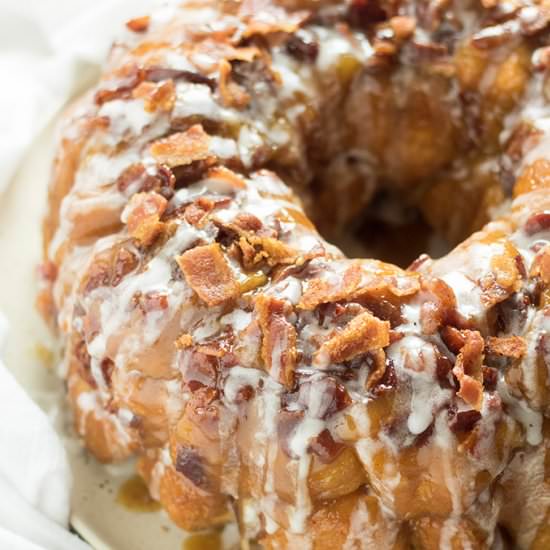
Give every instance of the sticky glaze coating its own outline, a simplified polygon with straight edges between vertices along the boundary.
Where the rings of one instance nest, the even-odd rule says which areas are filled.
[[[169,7],[131,21],[114,46],[100,83],[64,117],[49,199],[39,307],[57,329],[64,348],[63,370],[78,432],[97,459],[107,462],[139,455],[139,472],[175,522],[186,529],[203,529],[237,518],[244,548],[254,540],[268,549],[453,549],[514,548],[538,550],[550,548],[550,185],[547,30],[550,12],[545,3],[500,2],[354,1],[204,2]],[[436,231],[455,241],[486,224],[439,261],[422,255],[407,271],[376,260],[349,259],[321,237],[303,209],[329,234],[346,228],[382,189],[419,208]]]

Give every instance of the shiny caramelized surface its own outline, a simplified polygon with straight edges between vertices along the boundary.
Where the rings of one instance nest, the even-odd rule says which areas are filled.
[[[185,529],[202,530],[237,519],[243,543],[256,542],[268,549],[480,549],[505,546],[534,550],[548,549],[550,504],[550,162],[547,158],[550,113],[546,105],[549,7],[543,2],[320,2],[204,1],[173,5],[131,21],[115,44],[100,83],[68,112],[61,127],[44,230],[45,250],[39,306],[66,348],[62,368],[79,435],[96,458],[107,463],[138,455],[138,473],[175,522]],[[416,242],[434,248],[434,235],[458,247],[437,261],[423,254],[407,270],[375,259],[348,259],[316,230],[337,242],[350,235],[395,262],[411,256]]]

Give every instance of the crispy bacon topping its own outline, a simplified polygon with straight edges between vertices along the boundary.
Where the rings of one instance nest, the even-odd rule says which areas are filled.
[[[477,411],[481,410],[483,399],[483,375],[484,343],[483,339],[479,332],[466,330],[460,331],[464,341],[459,353],[452,371],[458,380],[460,387],[458,394],[464,401],[473,407]]]
[[[419,276],[414,273],[405,272],[397,268],[393,272],[377,270],[378,262],[372,261],[368,262],[355,262],[347,269],[339,281],[333,280],[329,281],[321,277],[309,281],[298,307],[305,310],[311,310],[322,304],[344,300],[361,300],[371,297],[383,297],[385,293],[400,297],[410,296],[418,292],[420,288]]]
[[[155,142],[151,146],[151,153],[156,160],[161,164],[165,164],[169,167],[184,166],[196,161],[200,161],[215,160],[209,150],[210,136],[203,129],[201,125],[194,125],[186,131],[173,134],[168,137]]]
[[[150,82],[143,82],[132,91],[132,97],[144,100],[145,110],[148,112],[162,111],[169,112],[173,109],[176,97],[174,82],[171,79],[157,84]]]
[[[274,297],[262,294],[257,297],[255,306],[262,334],[261,356],[265,366],[271,376],[286,387],[291,388],[294,383],[294,374],[297,359],[296,342],[297,337],[295,327],[286,319],[291,309],[287,302]]]
[[[198,246],[187,251],[182,255],[176,258],[177,263],[185,276],[188,283],[201,299],[209,306],[216,306],[238,297],[239,293],[239,287],[218,243],[202,246]]]
[[[486,340],[486,353],[519,359],[525,355],[527,351],[527,345],[524,339],[518,336],[508,336],[504,337],[488,337]]]
[[[160,82],[170,80],[174,81],[181,80],[192,83],[206,85],[214,92],[216,88],[216,83],[214,80],[199,73],[186,70],[174,69],[156,66],[150,66],[145,71],[145,79],[151,82]]]
[[[130,235],[142,244],[146,246],[150,245],[163,230],[164,226],[160,219],[167,206],[167,200],[159,194],[153,192],[151,193],[138,193],[133,195],[127,207],[128,216],[127,219],[127,227]]]
[[[220,61],[219,70],[220,77],[219,82],[220,92],[224,105],[228,107],[234,107],[238,109],[244,109],[250,102],[251,98],[248,92],[231,78],[232,68],[231,64],[226,59]]]
[[[238,245],[242,253],[243,266],[248,270],[254,270],[260,263],[264,261],[271,267],[281,264],[292,264],[298,255],[296,251],[277,239],[269,237],[262,237],[254,235],[249,235],[239,238]]]
[[[439,279],[432,279],[422,283],[422,289],[425,293],[427,298],[422,304],[421,309],[421,317],[422,331],[426,334],[432,334],[436,332],[441,325],[448,323],[456,310],[456,298],[451,288],[443,281]]]
[[[390,323],[386,321],[382,321],[374,316],[370,312],[365,311],[353,319],[339,332],[329,340],[323,344],[314,357],[314,364],[322,366],[332,363],[341,363],[352,359],[358,355],[383,348],[389,345],[390,339]]]

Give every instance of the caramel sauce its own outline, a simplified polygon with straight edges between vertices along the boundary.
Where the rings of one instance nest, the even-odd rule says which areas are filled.
[[[136,475],[126,481],[121,485],[116,498],[116,502],[120,504],[127,509],[138,512],[153,512],[158,510],[161,508],[160,503],[152,498],[149,493],[147,486],[141,477]]]
[[[209,532],[196,534],[192,535],[185,539],[182,545],[182,550],[222,550],[222,539],[220,531],[211,531]]]

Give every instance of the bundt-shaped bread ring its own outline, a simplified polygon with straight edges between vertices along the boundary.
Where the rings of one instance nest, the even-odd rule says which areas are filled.
[[[49,199],[40,308],[56,328],[65,347],[63,369],[78,432],[93,455],[105,463],[138,454],[140,474],[177,524],[187,529],[201,529],[237,519],[244,547],[253,540],[270,549],[480,549],[512,547],[535,550],[550,549],[550,112],[547,108],[550,7],[546,1],[299,0],[198,0],[171,5],[133,21],[114,45],[102,80],[64,117]],[[381,192],[421,211],[436,233],[456,242],[486,224],[439,261],[423,255],[406,270],[374,259],[350,259],[320,236],[306,211],[326,236],[340,233],[361,216]]]

